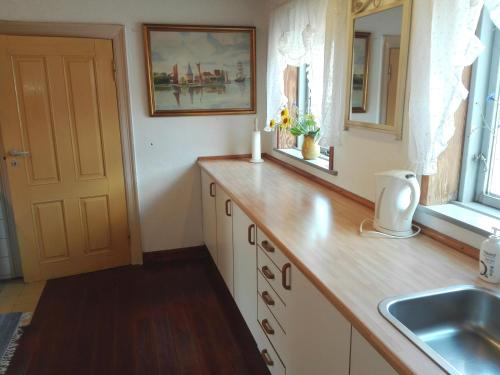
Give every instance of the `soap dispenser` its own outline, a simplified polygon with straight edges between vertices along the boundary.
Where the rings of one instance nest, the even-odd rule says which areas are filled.
[[[489,238],[482,242],[480,250],[479,269],[479,273],[481,278],[486,281],[492,283],[496,283],[500,282],[500,228],[493,228],[493,234]]]

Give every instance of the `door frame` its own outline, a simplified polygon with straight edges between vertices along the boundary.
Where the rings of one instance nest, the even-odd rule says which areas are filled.
[[[131,264],[138,265],[143,264],[143,258],[139,215],[133,140],[133,134],[127,66],[125,35],[125,25],[114,24],[76,23],[7,21],[0,20],[0,34],[24,36],[47,36],[70,37],[80,37],[112,40],[115,65],[115,76],[123,162],[128,220]],[[10,195],[6,185],[7,177],[4,162],[0,170],[5,188],[6,198],[10,203]],[[14,257],[15,259],[20,255],[18,250]],[[11,209],[7,209],[9,216],[12,214]],[[11,217],[9,222],[14,223]],[[17,272],[21,271],[18,266]]]
[[[389,63],[390,53],[390,48],[400,48],[401,40],[400,36],[390,35],[383,35],[383,45],[382,68],[382,79],[380,89],[380,94],[381,100],[380,107],[381,109],[379,117],[386,119],[382,122],[387,123],[387,102],[388,86],[389,80],[386,71],[387,64]]]

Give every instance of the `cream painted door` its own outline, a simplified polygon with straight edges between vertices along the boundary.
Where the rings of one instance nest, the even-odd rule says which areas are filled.
[[[216,240],[217,256],[217,266],[232,296],[234,296],[233,251],[233,241],[232,206],[232,202],[229,196],[218,186],[216,186],[216,210],[217,236]]]
[[[130,263],[127,217],[119,126],[113,68],[112,41],[94,39],[72,38],[8,36],[0,35],[0,124],[2,143],[22,263],[24,277],[26,281],[54,278],[118,266]]]
[[[233,231],[233,263],[234,269],[233,273],[234,285],[234,298],[237,305],[250,330],[255,337],[256,331],[260,329],[257,319],[257,258],[256,235],[256,226],[248,217],[234,202],[232,205]]]
[[[203,170],[201,171],[202,189],[202,203],[203,225],[204,242],[210,253],[215,263],[217,263],[216,222],[216,185],[214,180]]]
[[[353,326],[352,331],[351,346],[350,369],[350,375],[370,375],[374,374],[387,375],[397,375],[397,373],[389,364],[361,335]]]
[[[351,324],[340,313],[302,273],[292,265],[290,271],[291,288],[286,300],[286,348],[283,353],[277,352],[284,360],[287,375],[322,375],[326,374],[349,375],[349,367]]]

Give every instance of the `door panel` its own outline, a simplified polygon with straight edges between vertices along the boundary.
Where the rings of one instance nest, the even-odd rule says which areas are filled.
[[[41,262],[46,262],[55,261],[69,257],[68,236],[66,229],[66,223],[64,211],[64,201],[54,201],[48,202],[37,203],[33,205],[34,221],[35,228],[37,235],[37,240],[40,251]]]
[[[27,281],[58,277],[128,264],[130,260],[127,217],[119,126],[113,70],[113,58],[111,41],[98,39],[6,36],[0,35],[0,96],[5,101],[0,108],[0,126],[13,208],[21,255],[24,276]],[[28,155],[12,156],[11,150],[28,151]]]
[[[99,113],[99,108],[96,90],[97,90],[96,78],[93,59],[89,58],[82,59],[76,57],[64,58],[65,68],[65,79],[69,97],[72,138],[78,179],[92,179],[105,177],[102,145],[101,128],[101,119]],[[80,95],[85,92],[88,95]]]
[[[84,228],[86,243],[86,252],[105,250],[109,248],[111,239],[109,216],[109,211],[108,196],[99,196],[97,197],[89,197],[81,199],[82,220]]]
[[[14,58],[13,66],[18,102],[18,107],[20,122],[22,150],[29,151],[31,156],[26,163],[27,177],[30,185],[53,183],[58,183],[60,174],[56,154],[54,138],[54,120],[51,113],[46,61],[43,56]]]

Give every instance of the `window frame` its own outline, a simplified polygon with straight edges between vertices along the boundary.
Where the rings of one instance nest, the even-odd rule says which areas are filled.
[[[498,105],[488,105],[486,98],[490,92],[495,92],[497,96],[500,92],[500,31],[494,25],[484,9],[478,28],[478,36],[487,48],[479,57],[473,66],[472,71],[467,120],[463,154],[460,180],[460,184],[458,200],[463,203],[478,203],[500,209],[500,198],[487,193],[487,187],[489,176],[490,164],[494,135],[490,130],[484,127],[482,119],[483,113],[487,123],[491,123],[497,114]]]
[[[480,154],[486,158],[487,169],[479,167],[477,184],[476,189],[476,200],[481,203],[500,209],[500,196],[496,196],[488,193],[488,185],[490,181],[490,176],[492,164],[491,156],[492,157],[495,138],[499,135],[496,122],[498,121],[498,99],[500,91],[500,30],[496,29],[493,33],[492,50],[489,77],[488,93],[494,93],[497,101],[487,107],[485,115],[486,122],[490,127],[490,129],[483,128]]]

